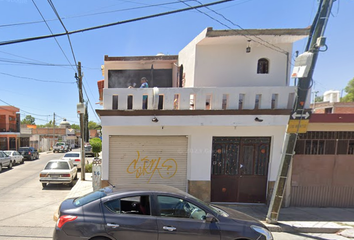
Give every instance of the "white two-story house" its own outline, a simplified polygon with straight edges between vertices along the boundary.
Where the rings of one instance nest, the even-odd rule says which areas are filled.
[[[159,183],[171,185],[186,191],[206,201],[221,202],[265,203],[276,179],[282,152],[282,147],[287,124],[295,96],[295,87],[289,86],[293,43],[308,36],[309,29],[223,30],[214,30],[208,27],[175,56],[105,57],[102,109],[97,111],[101,118],[103,143],[102,150],[102,186],[129,183]],[[139,88],[141,77],[146,77],[150,88]],[[147,103],[147,109],[142,105],[145,98]]]

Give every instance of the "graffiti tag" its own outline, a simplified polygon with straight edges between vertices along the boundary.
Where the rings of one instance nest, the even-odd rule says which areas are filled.
[[[156,159],[150,159],[146,156],[140,159],[140,153],[138,150],[137,153],[138,154],[137,158],[132,161],[127,168],[127,173],[131,174],[135,174],[135,176],[137,179],[141,177],[146,175],[150,175],[150,177],[148,181],[149,182],[155,174],[157,172],[162,179],[169,179],[173,177],[176,173],[177,171],[177,164],[175,160],[171,158],[165,159],[167,160],[162,160],[161,157],[160,157]]]

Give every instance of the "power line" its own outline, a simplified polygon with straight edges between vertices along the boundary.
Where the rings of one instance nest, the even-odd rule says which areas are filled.
[[[73,31],[69,32],[54,34],[50,35],[40,36],[30,38],[26,38],[14,40],[0,42],[0,46],[5,45],[13,44],[17,43],[33,41],[37,40],[44,39],[61,36],[85,32],[86,31],[90,31],[122,24],[134,22],[148,19],[163,16],[182,12],[192,10],[198,8],[215,5],[227,2],[233,1],[235,0],[222,0],[220,1],[214,2],[197,6],[166,12],[155,14],[137,18],[106,24],[92,27]]]
[[[40,82],[53,83],[69,84],[75,84],[75,82],[69,82],[59,81],[55,81],[43,80],[34,78],[19,76],[6,73],[0,72],[0,74],[16,78],[26,79]]]
[[[32,0],[32,1],[35,6],[37,10],[41,16],[47,27],[51,33],[52,35],[53,33],[52,31],[45,19],[41,12],[37,6],[34,0]],[[54,38],[58,46],[63,54],[70,65],[71,65],[71,63],[65,53],[61,46],[56,38]],[[73,70],[75,71],[74,68]]]
[[[99,123],[100,121],[100,120],[96,112],[93,108],[88,96],[87,92],[86,91],[85,85],[83,83],[83,87],[86,97],[88,98],[88,102],[91,108],[91,109],[93,112],[95,116]]]
[[[248,30],[243,28],[239,25],[234,23],[230,20],[221,14],[208,7],[205,7],[210,10],[216,14],[220,16],[225,20],[229,22],[233,25],[236,26],[247,33],[248,34],[239,33],[243,36],[248,39],[258,43],[268,48],[281,53],[286,54],[287,54],[287,51],[284,50],[279,47],[274,45],[259,37],[257,35],[253,35],[249,34]],[[195,9],[199,12],[207,16],[213,20],[217,22],[231,30],[236,31],[227,25],[206,13],[200,10],[201,9]],[[181,2],[190,7],[192,7],[192,6],[182,0],[178,0]],[[268,46],[263,43],[261,43],[264,42],[272,46]],[[259,39],[261,42],[258,41],[252,38],[254,38]],[[197,0],[194,1],[199,3],[201,3]]]
[[[59,14],[56,9],[52,1],[50,0],[48,0],[49,5],[53,8],[52,9],[60,22],[67,34],[66,33],[70,46],[74,61],[76,68],[77,66],[77,64],[75,56],[72,45],[69,34],[68,35],[68,30],[66,28],[59,15]]]
[[[4,62],[20,64],[36,65],[43,66],[48,66],[61,67],[65,67],[72,66],[74,65],[60,64],[45,63],[31,62],[21,61],[17,60],[2,58],[0,58],[0,62]]]
[[[171,2],[156,4],[144,4],[145,6],[136,7],[121,9],[94,13],[78,15],[70,16],[61,18],[62,20],[76,18],[84,17],[89,16],[106,14],[120,12],[148,8],[175,4],[180,2],[178,1],[174,1],[176,2]],[[10,24],[6,24],[0,25],[0,28],[5,27],[10,27],[17,26],[35,24],[42,23],[45,21],[31,21],[33,22],[14,23]],[[57,19],[47,19],[46,22],[55,21],[59,20]],[[187,0],[190,1],[194,1],[192,0]]]

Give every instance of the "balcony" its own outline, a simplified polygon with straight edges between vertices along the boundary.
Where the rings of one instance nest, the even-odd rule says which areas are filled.
[[[19,129],[18,129],[16,124],[8,123],[0,123],[0,132],[19,132]]]
[[[294,101],[296,87],[232,87],[228,88],[140,88],[111,88],[103,90],[103,104],[104,110],[143,110],[143,95],[147,100],[147,109],[152,110],[231,110],[279,109],[292,109]]]

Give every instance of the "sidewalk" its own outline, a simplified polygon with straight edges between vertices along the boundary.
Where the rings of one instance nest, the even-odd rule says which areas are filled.
[[[354,238],[354,208],[324,208],[302,207],[296,207],[282,208],[279,215],[278,224],[269,224],[265,222],[265,219],[269,208],[265,205],[238,205],[224,205],[237,210],[253,217],[264,223],[272,232],[293,232],[316,233],[336,233],[341,232],[342,236]],[[92,173],[85,173],[85,182],[79,179],[68,195],[67,198],[82,196],[92,191]]]

